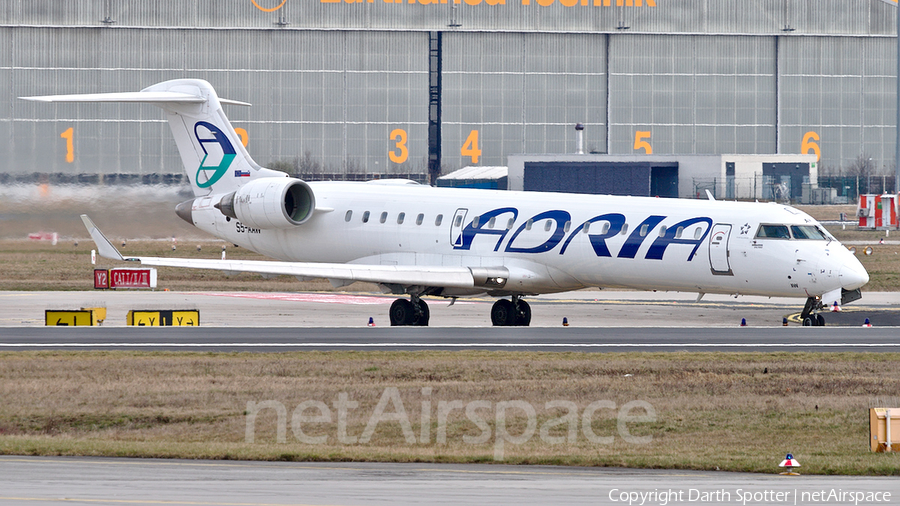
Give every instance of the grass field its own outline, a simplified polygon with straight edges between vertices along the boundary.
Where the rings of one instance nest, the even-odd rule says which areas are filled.
[[[899,403],[900,379],[896,374],[898,354],[713,353],[623,354],[439,352],[349,352],[265,354],[95,353],[0,353],[0,454],[139,456],[225,459],[433,462],[491,462],[775,472],[785,454],[792,451],[806,474],[900,475],[900,455],[869,453],[867,407]],[[283,407],[284,439],[279,443],[276,409],[259,409],[250,443],[247,438],[248,415],[264,402]],[[336,405],[342,397],[359,404],[342,418]],[[642,404],[625,415],[623,433],[619,420],[620,409],[633,400]],[[367,439],[364,434],[380,402],[383,414]],[[534,408],[532,428],[523,403]],[[406,436],[400,418],[410,421]],[[500,440],[503,460],[496,456]]]

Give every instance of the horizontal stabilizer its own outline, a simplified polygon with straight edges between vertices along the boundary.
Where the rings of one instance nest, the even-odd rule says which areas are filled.
[[[161,91],[145,92],[132,92],[85,94],[58,95],[23,97],[18,97],[24,100],[51,103],[55,102],[76,103],[100,103],[104,102],[121,103],[147,103],[151,104],[168,103],[206,103],[208,98],[186,93]],[[251,106],[249,103],[219,98],[219,102],[225,104]]]

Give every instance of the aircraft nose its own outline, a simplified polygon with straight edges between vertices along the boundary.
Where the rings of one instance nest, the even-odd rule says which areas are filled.
[[[839,275],[841,286],[845,289],[851,290],[859,288],[865,285],[869,280],[869,276],[866,270],[854,255],[848,261],[841,266]]]

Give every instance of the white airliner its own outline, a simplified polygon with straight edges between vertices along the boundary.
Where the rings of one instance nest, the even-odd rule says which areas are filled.
[[[523,297],[590,287],[607,287],[690,292],[707,293],[802,297],[808,299],[801,315],[804,325],[825,325],[819,310],[835,301],[843,304],[861,298],[859,288],[868,283],[869,275],[854,255],[805,212],[780,204],[440,188],[393,180],[365,182],[305,182],[255,164],[224,114],[221,104],[249,105],[219,98],[210,83],[190,78],[158,83],[139,92],[31,97],[25,99],[47,102],[121,102],[150,103],[164,109],[195,196],[174,209],[181,218],[207,233],[281,261],[212,260],[122,256],[86,216],[82,216],[103,257],[155,266],[170,266],[329,279],[337,288],[355,281],[375,282],[388,292],[409,297],[396,300],[390,308],[391,325],[428,325],[429,309],[422,296],[460,297],[484,294],[500,297],[490,312],[494,326],[529,326],[532,310]]]

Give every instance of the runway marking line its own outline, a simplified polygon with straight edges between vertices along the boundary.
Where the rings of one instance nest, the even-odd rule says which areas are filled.
[[[5,501],[34,502],[32,501],[51,502],[71,502],[86,503],[109,504],[150,504],[173,505],[202,506],[285,506],[289,505],[294,506],[323,506],[319,505],[292,503],[260,503],[256,502],[250,503],[199,502],[195,501],[161,500],[139,499],[98,499],[67,497],[62,498],[54,497],[8,497],[0,496],[0,500]]]
[[[322,347],[351,348],[388,347],[453,348],[536,348],[540,347],[551,348],[602,348],[625,347],[631,348],[664,347],[678,348],[713,347],[749,348],[758,347],[776,348],[799,347],[823,347],[827,348],[846,347],[865,347],[869,348],[900,347],[900,342],[894,343],[764,343],[757,344],[751,343],[530,343],[376,343],[330,343],[320,342],[318,343],[41,343],[0,343],[0,348],[57,347],[61,348],[96,347],[120,347],[124,348],[141,347],[209,348],[214,347],[288,347],[299,348]]]

